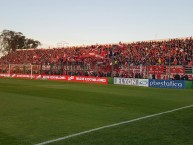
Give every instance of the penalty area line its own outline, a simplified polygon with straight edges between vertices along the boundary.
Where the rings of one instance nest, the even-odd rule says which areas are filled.
[[[186,106],[182,107],[167,111],[154,114],[145,116],[144,117],[140,117],[135,119],[130,120],[117,123],[104,126],[96,128],[81,132],[66,136],[51,140],[50,140],[36,144],[34,145],[45,145],[50,143],[57,142],[59,141],[68,139],[74,137],[86,134],[100,130],[113,127],[121,125],[130,123],[141,120],[154,117],[156,116],[160,116],[161,115],[170,113],[181,110],[193,107],[193,105],[188,105],[190,106]]]

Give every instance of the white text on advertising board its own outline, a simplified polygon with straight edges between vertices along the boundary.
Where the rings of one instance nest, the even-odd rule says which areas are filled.
[[[138,79],[122,78],[114,78],[115,80],[115,84],[119,84],[128,85],[136,85],[134,86],[138,85]]]

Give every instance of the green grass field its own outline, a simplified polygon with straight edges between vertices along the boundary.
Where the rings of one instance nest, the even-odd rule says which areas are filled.
[[[45,81],[26,80],[16,79],[0,79],[0,145],[25,145],[36,144],[50,140],[99,127],[133,119],[178,108],[190,105],[193,105],[193,90],[185,90],[163,89],[110,85],[103,85],[76,83]],[[50,144],[59,145],[193,145],[193,107],[141,120],[126,124],[100,130],[90,133],[74,137],[64,140],[52,143]]]

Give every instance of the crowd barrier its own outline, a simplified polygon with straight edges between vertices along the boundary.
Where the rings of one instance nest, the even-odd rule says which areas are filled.
[[[73,76],[55,75],[35,75],[17,74],[0,74],[0,78],[8,77],[11,78],[21,78],[28,79],[41,80],[39,79],[46,80],[54,80],[65,81],[78,82],[89,83],[106,84],[125,85],[134,86],[149,87],[158,88],[162,88],[181,89],[193,89],[193,81],[177,80],[166,80],[148,79],[141,79],[129,78],[125,78],[113,77],[115,78],[100,77],[82,76]]]

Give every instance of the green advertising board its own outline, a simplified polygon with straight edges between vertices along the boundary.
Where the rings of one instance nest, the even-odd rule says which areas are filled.
[[[185,81],[185,85],[186,89],[193,89],[193,81]]]
[[[114,78],[110,77],[108,79],[108,84],[114,84]]]

